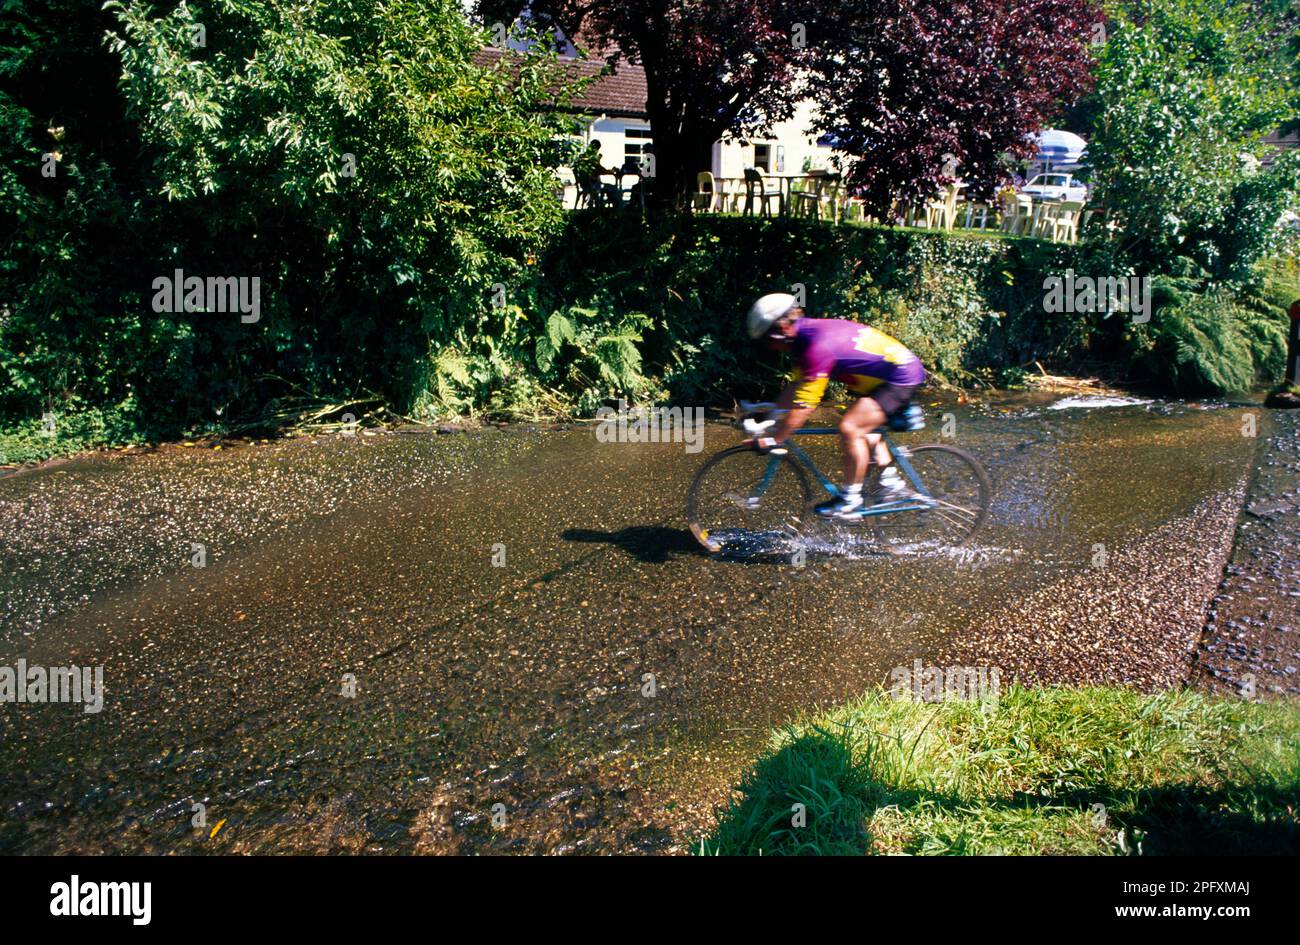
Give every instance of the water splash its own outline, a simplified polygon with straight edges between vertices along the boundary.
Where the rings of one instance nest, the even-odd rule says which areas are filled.
[[[1091,409],[1097,408],[1146,405],[1153,402],[1147,399],[1117,396],[1070,396],[1062,399],[1051,405],[1046,409],[1053,410],[1061,410],[1075,408]]]
[[[932,541],[885,547],[866,529],[848,526],[801,532],[777,529],[760,532],[732,529],[712,534],[725,546],[718,556],[726,559],[746,561],[789,559],[802,552],[807,556],[828,557],[850,560],[888,559],[902,556],[915,559],[932,559],[946,562],[960,570],[976,570],[1017,560],[1023,553],[1021,549],[1005,548],[978,544],[954,546]]]
[[[1014,562],[1024,553],[1021,549],[990,546],[974,544],[959,546],[946,545],[931,541],[898,546],[894,548],[896,552],[911,558],[925,558],[949,561],[959,570],[979,570],[987,567]]]

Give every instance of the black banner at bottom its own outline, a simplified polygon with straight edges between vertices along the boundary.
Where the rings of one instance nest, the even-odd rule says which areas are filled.
[[[454,862],[437,858],[374,857],[370,858],[105,858],[11,858],[1,894],[10,931],[48,924],[78,935],[112,928],[128,935],[183,931],[318,931],[332,935],[375,930],[375,923],[430,916],[481,922],[496,935],[513,924],[531,933],[609,918],[666,931],[677,914],[696,928],[702,916],[767,922],[865,906],[865,918],[904,918],[907,926],[949,928],[1051,922],[1050,929],[1201,924],[1226,931],[1261,918],[1278,920],[1286,887],[1287,863],[1267,859],[1009,858],[953,859],[874,858],[792,862],[615,858],[598,863],[582,858],[530,861],[519,858],[475,858]]]

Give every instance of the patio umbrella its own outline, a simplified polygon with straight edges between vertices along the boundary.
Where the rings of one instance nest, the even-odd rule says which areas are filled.
[[[1073,165],[1078,164],[1086,147],[1086,142],[1079,136],[1067,131],[1055,129],[1046,129],[1032,137],[1039,151],[1033,160],[1040,162],[1049,162],[1053,165]]]

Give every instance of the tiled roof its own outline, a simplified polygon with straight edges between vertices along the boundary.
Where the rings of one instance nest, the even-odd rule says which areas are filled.
[[[597,78],[572,100],[568,107],[581,112],[630,117],[646,117],[647,88],[644,70],[641,66],[621,62],[615,73]],[[599,75],[605,63],[597,59],[562,59],[561,61],[575,78],[588,78]],[[473,59],[476,64],[486,68],[498,64],[510,51],[492,47],[484,47],[475,53]]]
[[[1293,132],[1283,137],[1280,132],[1276,131],[1265,136],[1264,142],[1281,151],[1300,149],[1300,132]],[[1276,153],[1270,152],[1264,156],[1263,161],[1266,165],[1271,163]]]

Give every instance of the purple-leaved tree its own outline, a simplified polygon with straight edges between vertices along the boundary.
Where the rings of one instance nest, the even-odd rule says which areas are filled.
[[[853,156],[849,179],[874,212],[887,215],[895,202],[914,203],[926,199],[957,176],[970,185],[968,193],[987,197],[1006,178],[1011,161],[1033,155],[1030,135],[1089,88],[1092,61],[1087,45],[1102,14],[1087,0],[898,0],[889,4],[868,0],[838,0],[836,21],[817,20],[809,39],[816,52],[804,61],[818,79],[811,85],[820,108],[820,121],[840,149]]]

